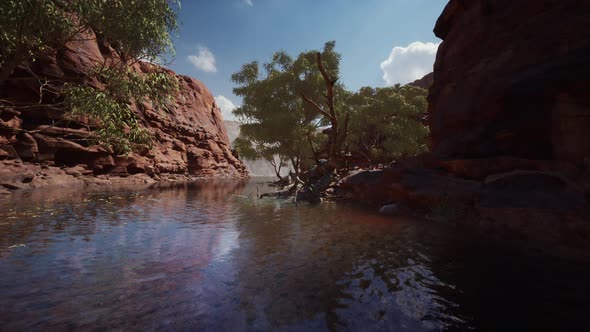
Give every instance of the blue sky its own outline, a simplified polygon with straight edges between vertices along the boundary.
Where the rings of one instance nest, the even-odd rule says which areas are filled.
[[[305,50],[321,48],[326,41],[335,40],[337,51],[342,54],[341,69],[341,81],[352,91],[364,86],[385,86],[397,83],[404,83],[422,76],[431,70],[439,40],[432,31],[436,21],[448,1],[444,0],[183,0],[180,13],[181,29],[175,42],[176,57],[170,68],[181,74],[192,76],[204,82],[216,97],[226,119],[231,118],[230,109],[242,101],[232,94],[231,74],[240,70],[242,64],[256,60],[266,63],[275,51],[283,49],[295,56]]]

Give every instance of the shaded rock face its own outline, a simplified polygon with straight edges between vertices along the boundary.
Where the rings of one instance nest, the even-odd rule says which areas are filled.
[[[590,241],[590,100],[587,96],[590,89],[590,33],[590,2],[570,0],[483,0],[479,1],[451,0],[436,24],[435,33],[444,40],[439,48],[429,91],[429,121],[433,152],[399,162],[379,171],[358,173],[344,179],[340,185],[346,197],[377,207],[390,203],[421,210],[434,219],[439,216],[479,228],[483,233],[508,239],[540,241],[545,244],[587,248]],[[421,79],[412,84],[423,84]]]
[[[423,77],[414,81],[413,82],[408,84],[409,85],[422,88],[426,90],[429,90],[432,85],[434,81],[434,73],[429,73]]]
[[[57,97],[51,93],[51,88],[69,81],[75,81],[94,86],[100,85],[87,77],[95,64],[111,63],[119,59],[109,47],[98,44],[94,35],[89,35],[87,40],[69,43],[63,50],[49,52],[30,65],[30,71],[22,67],[18,68],[0,92],[0,97],[12,103],[33,105],[40,100],[45,104],[56,104],[55,107],[6,108],[0,109],[0,159],[19,159],[29,162],[69,167],[83,165],[95,174],[110,174],[124,176],[139,173],[154,175],[165,173],[212,177],[218,176],[231,177],[247,177],[245,166],[232,153],[221,113],[208,89],[199,80],[169,72],[179,80],[179,91],[168,105],[168,110],[155,110],[150,103],[133,106],[143,125],[147,128],[153,139],[153,148],[135,152],[125,156],[117,155],[108,148],[88,145],[84,139],[89,136],[88,121],[84,119],[69,120]],[[133,65],[132,69],[144,73],[156,69],[154,64],[140,62]],[[47,78],[44,94],[40,95],[40,83],[35,76]]]
[[[434,150],[444,156],[455,158],[472,158],[506,156],[529,159],[564,160],[579,164],[590,155],[590,100],[587,96],[590,89],[590,65],[590,37],[588,33],[590,2],[573,0],[528,0],[524,1],[494,0],[469,1],[451,0],[436,24],[435,34],[444,40],[439,49],[434,69],[434,83],[430,90],[429,105],[431,137]]]
[[[413,160],[399,163],[381,170],[356,172],[340,181],[337,188],[340,195],[354,202],[360,202],[375,208],[394,205],[397,212],[414,214],[417,210],[429,219],[455,223],[476,229],[486,235],[503,240],[539,244],[543,247],[552,248],[587,249],[590,238],[590,205],[578,183],[574,183],[560,173],[542,170],[519,170],[483,176],[490,173],[479,171],[469,179],[447,171],[448,162],[425,156],[421,156]],[[552,169],[555,164],[528,164],[531,169]],[[501,172],[500,168],[494,168],[495,171]],[[494,163],[489,158],[487,163]]]

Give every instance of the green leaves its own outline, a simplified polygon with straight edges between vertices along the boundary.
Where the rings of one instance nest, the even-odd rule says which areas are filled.
[[[256,62],[245,64],[240,71],[232,74],[232,81],[237,85],[234,89],[234,93],[243,98],[243,104],[233,112],[242,121],[240,137],[234,144],[244,158],[274,160],[272,156],[277,155],[284,159],[292,160],[292,164],[299,164],[299,159],[304,161],[314,159],[312,148],[309,138],[313,138],[314,145],[321,145],[324,138],[318,132],[318,127],[324,124],[325,119],[314,109],[303,103],[300,93],[305,93],[317,100],[323,100],[324,82],[316,62],[316,51],[303,52],[295,60],[283,50],[273,54],[270,62],[262,65]],[[327,70],[337,77],[340,57],[334,50],[335,42],[328,42],[322,51]],[[342,87],[338,86],[339,91],[343,91]]]
[[[71,15],[65,15],[61,7],[63,1],[41,0],[2,0],[0,4],[0,65],[4,67],[10,61],[23,61],[33,56],[38,52],[48,47],[55,47],[65,42],[76,30],[76,23]]]
[[[160,69],[151,73],[141,74],[129,69],[123,70],[112,68],[102,68],[94,74],[104,85],[104,90],[82,85],[68,84],[64,90],[66,106],[71,110],[72,115],[79,116],[86,116],[98,123],[94,138],[96,143],[106,144],[114,147],[117,152],[127,153],[132,151],[134,144],[151,144],[151,139],[147,130],[141,126],[132,107],[133,101],[138,108],[143,102],[150,102],[157,108],[163,108],[170,97],[172,92],[178,89],[178,83],[174,77]]]
[[[171,35],[178,30],[177,13],[180,7],[180,1],[150,0],[135,1],[123,0],[78,0],[72,1],[82,25],[92,27],[98,36],[115,48],[118,52],[131,59],[143,59],[152,61],[162,54],[174,54]]]
[[[401,157],[412,156],[427,151],[428,147],[428,129],[425,123],[427,104],[426,100],[427,90],[411,86],[379,88],[362,87],[358,92],[348,96],[346,103],[351,113],[351,130],[349,140],[351,150],[364,156],[372,162],[390,162]]]

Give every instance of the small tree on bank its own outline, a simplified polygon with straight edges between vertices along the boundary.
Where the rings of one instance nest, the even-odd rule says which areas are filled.
[[[241,155],[247,154],[258,159],[267,159],[270,150],[282,159],[289,161],[296,175],[320,158],[336,154],[338,142],[342,142],[344,137],[338,129],[338,114],[335,105],[335,96],[344,91],[343,87],[337,83],[340,55],[334,51],[335,42],[327,42],[321,52],[315,51],[303,52],[295,60],[284,51],[277,52],[272,56],[272,61],[261,66],[256,62],[245,64],[240,71],[232,75],[232,79],[237,85],[233,92],[243,98],[243,104],[233,112],[241,120],[241,131],[239,139],[245,144],[236,145]],[[319,128],[326,125],[332,125],[332,130],[328,132],[328,139],[323,138]],[[314,102],[324,99],[325,103]]]

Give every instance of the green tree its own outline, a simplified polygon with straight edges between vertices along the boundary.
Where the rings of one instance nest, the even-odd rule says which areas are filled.
[[[349,143],[349,149],[354,153],[362,155],[366,160],[372,163],[384,163],[408,156],[412,156],[428,151],[428,129],[426,125],[427,105],[427,91],[421,88],[410,86],[401,86],[397,85],[393,87],[379,88],[363,87],[358,92],[350,94],[346,99],[346,104],[351,114]]]
[[[247,137],[240,136],[233,142],[234,146],[239,152],[241,158],[248,160],[256,160],[261,159],[266,161],[273,167],[275,174],[279,180],[283,180],[282,172],[283,168],[288,167],[289,161],[285,155],[281,153],[280,149],[278,149],[278,145],[274,146],[267,145],[263,142],[255,141]]]
[[[328,151],[325,142],[333,142],[331,132],[326,140],[318,129],[322,126],[332,124],[337,116],[335,108],[327,104],[344,88],[337,81],[340,55],[334,51],[335,42],[327,42],[321,52],[315,51],[302,52],[295,60],[284,51],[276,52],[269,63],[260,66],[258,62],[246,63],[240,71],[232,75],[232,79],[237,85],[233,92],[243,98],[243,104],[233,112],[241,120],[240,144],[236,146],[241,155],[248,155],[254,159],[263,158],[269,160],[268,156],[273,153],[279,156],[281,160],[289,160],[296,174]],[[314,101],[326,99],[326,105],[322,106]],[[324,95],[328,86],[329,97]]]
[[[321,117],[321,122],[330,126],[326,129],[327,139],[318,150],[314,149],[317,160],[321,154],[327,158],[331,165],[337,166],[337,162],[341,157],[340,152],[348,134],[349,118],[349,113],[345,112],[338,96],[342,96],[346,93],[344,88],[339,82],[339,64],[341,56],[335,50],[335,41],[326,43],[322,52],[312,51],[302,53],[298,58],[294,66],[294,76],[300,78],[297,87],[307,112],[317,112]],[[310,137],[310,142],[312,149],[314,145]],[[345,119],[342,124],[340,119]]]
[[[101,123],[96,140],[111,144],[119,144],[122,150],[129,150],[129,142],[146,142],[146,133],[141,130],[131,106],[132,102],[151,100],[157,105],[162,105],[176,86],[176,82],[163,70],[156,68],[145,76],[129,70],[129,65],[140,60],[154,61],[160,56],[173,53],[171,33],[177,30],[177,11],[180,5],[179,1],[165,0],[4,0],[0,2],[0,86],[4,85],[18,66],[27,66],[41,54],[50,50],[58,50],[69,43],[95,35],[99,43],[113,47],[116,55],[111,58],[119,61],[97,65],[97,69],[87,74],[102,83],[102,88],[92,88],[83,84],[89,77],[61,84],[59,91],[52,91],[63,98],[62,104],[75,114],[91,116]],[[45,81],[41,76],[38,81]]]

